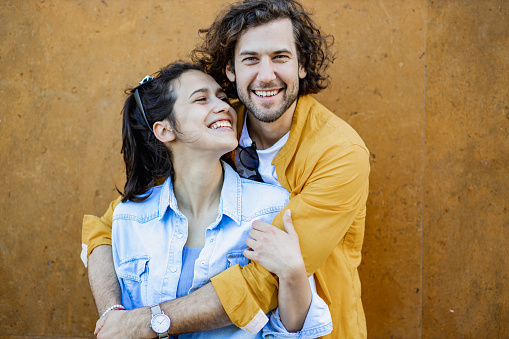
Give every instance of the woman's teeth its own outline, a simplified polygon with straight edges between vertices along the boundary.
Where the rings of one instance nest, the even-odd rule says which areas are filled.
[[[264,97],[274,96],[274,95],[278,94],[279,90],[275,90],[271,91],[254,91],[257,96]]]
[[[217,129],[223,127],[227,127],[232,128],[232,126],[230,122],[228,121],[222,120],[224,121],[219,121],[214,123],[209,127],[212,129]]]

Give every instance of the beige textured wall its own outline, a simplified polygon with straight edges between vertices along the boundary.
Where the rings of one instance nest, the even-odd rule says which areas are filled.
[[[506,174],[509,168],[509,2],[502,0],[470,1],[324,0],[303,0],[324,30],[336,37],[337,60],[331,69],[332,87],[316,97],[358,130],[372,153],[371,187],[361,274],[369,338],[412,338],[509,338],[508,300],[509,182]],[[224,0],[111,1],[26,0],[0,2],[0,205],[1,222],[0,253],[0,337],[92,337],[96,315],[84,268],[79,259],[81,218],[84,213],[101,214],[116,195],[115,184],[122,185],[122,160],[120,154],[120,111],[123,100],[123,89],[171,61],[185,56],[199,40],[196,30],[209,24]]]

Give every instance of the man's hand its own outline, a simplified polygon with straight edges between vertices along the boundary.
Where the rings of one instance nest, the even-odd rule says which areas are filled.
[[[295,230],[292,222],[290,210],[284,212],[283,220],[285,232],[272,225],[259,221],[254,221],[252,225],[253,229],[249,231],[250,238],[246,239],[246,244],[251,248],[244,250],[244,256],[249,259],[257,262],[271,272],[277,275],[281,278],[288,278],[296,272],[301,270],[305,267],[300,249],[298,236]]]
[[[102,318],[97,321],[94,333],[98,339],[115,338],[155,338],[155,332],[150,329],[149,326],[151,318],[150,311],[148,308],[144,307],[130,311],[118,310],[114,310],[109,312]]]

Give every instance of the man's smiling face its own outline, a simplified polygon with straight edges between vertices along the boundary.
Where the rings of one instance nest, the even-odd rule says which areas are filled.
[[[305,78],[306,72],[299,65],[294,37],[292,24],[290,19],[281,19],[246,30],[240,37],[235,47],[234,70],[229,65],[226,70],[229,80],[236,82],[238,95],[240,100],[254,117],[263,122],[273,122],[279,119],[296,101],[299,91],[299,78]]]

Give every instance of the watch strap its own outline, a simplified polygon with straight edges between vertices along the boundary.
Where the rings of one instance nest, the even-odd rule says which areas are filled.
[[[153,316],[158,314],[162,313],[162,311],[159,304],[155,304],[157,305],[150,306],[151,310]]]

